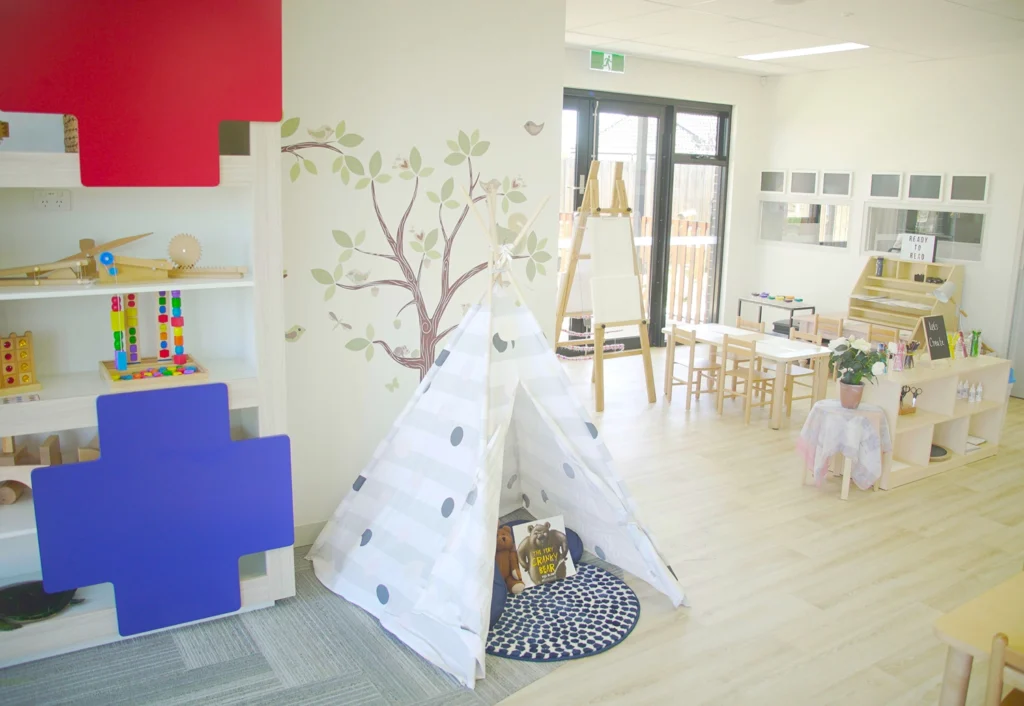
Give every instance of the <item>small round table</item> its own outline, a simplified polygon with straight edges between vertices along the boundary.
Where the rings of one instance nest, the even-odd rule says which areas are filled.
[[[855,409],[843,408],[838,400],[823,400],[814,404],[805,422],[796,446],[804,460],[803,482],[807,484],[809,473],[819,486],[824,480],[830,459],[834,459],[833,472],[838,474],[841,461],[843,477],[841,499],[847,500],[851,478],[862,491],[872,486],[877,490],[881,478],[884,454],[893,451],[888,423],[883,410],[879,406],[862,404]]]

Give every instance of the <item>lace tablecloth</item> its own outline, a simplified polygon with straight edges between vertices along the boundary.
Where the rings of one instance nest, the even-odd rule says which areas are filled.
[[[796,446],[804,460],[806,470],[812,470],[816,481],[819,485],[826,475],[830,457],[840,452],[851,460],[851,479],[862,490],[869,488],[880,478],[882,470],[882,454],[892,451],[892,442],[886,416],[879,406],[861,404],[857,409],[846,409],[836,400],[821,400],[814,405],[804,425]]]

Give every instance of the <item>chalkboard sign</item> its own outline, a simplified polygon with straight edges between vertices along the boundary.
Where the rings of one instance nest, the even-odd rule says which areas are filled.
[[[944,319],[941,315],[922,317],[923,326],[930,356],[933,361],[943,359],[947,359],[951,358],[951,353]]]

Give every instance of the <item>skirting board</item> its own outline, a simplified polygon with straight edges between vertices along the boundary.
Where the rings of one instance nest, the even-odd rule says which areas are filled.
[[[319,522],[295,527],[295,547],[301,547],[313,544],[326,524],[326,522]]]

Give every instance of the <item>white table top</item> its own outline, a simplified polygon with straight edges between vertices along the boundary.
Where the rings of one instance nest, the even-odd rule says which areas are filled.
[[[745,296],[739,298],[740,301],[782,309],[793,310],[810,309],[814,308],[814,305],[805,301],[799,302],[794,301],[790,302],[783,300],[771,299],[759,297]]]
[[[706,324],[681,323],[674,323],[678,328],[694,332],[699,342],[715,345],[721,345],[724,336],[755,342],[758,356],[779,362],[791,362],[809,358],[828,356],[831,352],[828,348],[817,346],[807,342],[791,340],[721,324],[710,323]],[[671,335],[671,324],[663,329],[664,333]]]

